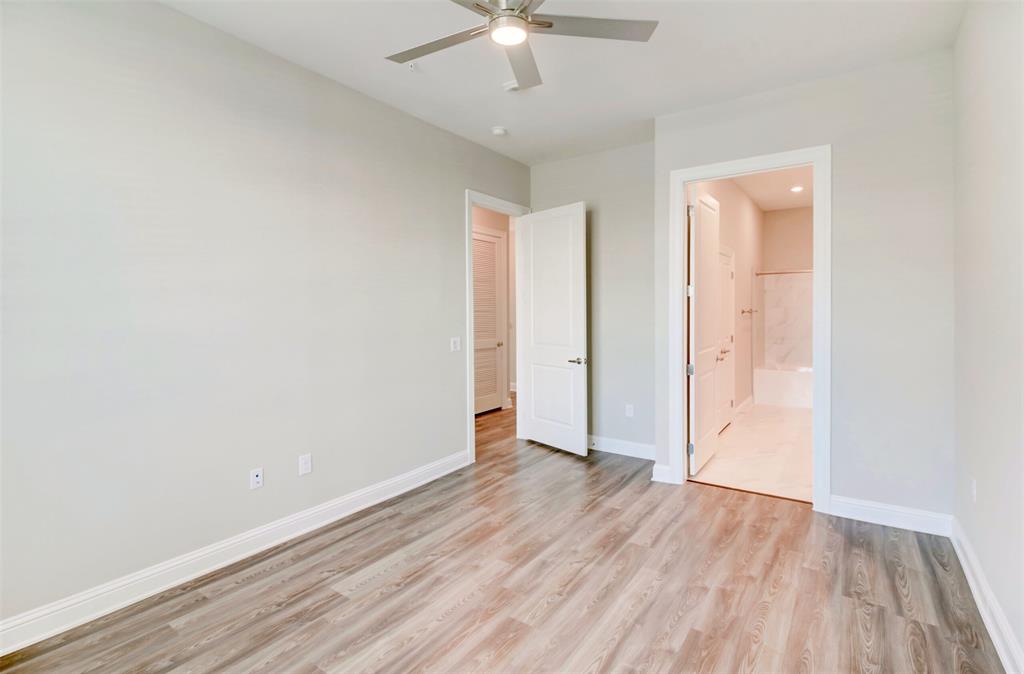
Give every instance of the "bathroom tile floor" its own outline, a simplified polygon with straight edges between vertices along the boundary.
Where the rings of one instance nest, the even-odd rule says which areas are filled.
[[[733,422],[721,432],[717,451],[693,479],[700,482],[809,502],[812,497],[812,413],[810,409],[754,405],[737,414]]]

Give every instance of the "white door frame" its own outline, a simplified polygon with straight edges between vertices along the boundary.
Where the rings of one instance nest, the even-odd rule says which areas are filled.
[[[687,184],[803,165],[813,165],[813,256],[814,268],[813,291],[813,357],[814,379],[813,410],[813,476],[812,503],[815,510],[828,512],[830,507],[831,353],[831,145],[824,145],[786,152],[670,171],[668,293],[668,387],[664,400],[668,411],[667,464],[655,464],[653,481],[682,484],[686,477],[685,439],[686,435],[685,373],[686,345],[685,307],[686,261],[688,257],[686,230]]]
[[[474,331],[473,312],[474,308],[472,242],[473,231],[472,212],[473,205],[514,217],[531,213],[531,208],[482,193],[467,188],[465,195],[465,253],[466,259],[465,280],[466,302],[466,332],[463,341],[463,347],[465,351],[467,415],[466,446],[468,461],[474,464],[476,459],[475,446],[475,428]]]

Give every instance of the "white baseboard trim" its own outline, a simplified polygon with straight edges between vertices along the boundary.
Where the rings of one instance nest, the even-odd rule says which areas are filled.
[[[336,521],[363,509],[392,498],[463,467],[469,463],[468,452],[461,451],[397,476],[250,530],[194,551],[122,577],[60,600],[0,621],[0,654],[7,654],[127,606],[288,540]]]
[[[952,530],[952,515],[841,496],[832,495],[829,501],[828,513],[834,515],[877,524],[950,537]]]
[[[670,484],[681,485],[684,481],[683,475],[673,473],[673,467],[669,464],[662,464],[656,463],[653,468],[652,481]]]
[[[736,408],[735,413],[738,414],[746,411],[753,407],[754,403],[754,399],[752,395],[745,400]]]
[[[992,589],[970,541],[957,519],[953,518],[951,539],[986,628],[999,656],[1005,671],[1009,674],[1024,674],[1024,648],[1017,638],[996,594]]]
[[[588,438],[588,447],[593,450],[653,461],[655,458],[655,446],[651,444],[645,444],[611,438],[589,435]]]

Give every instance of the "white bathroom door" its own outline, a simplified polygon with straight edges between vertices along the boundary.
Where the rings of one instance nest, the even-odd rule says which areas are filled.
[[[508,300],[507,282],[508,276],[507,234],[500,231],[474,228],[472,236],[474,348],[474,370],[475,414],[504,406],[508,394],[508,360],[506,356]]]
[[[585,204],[580,202],[514,218],[516,264],[517,410],[517,436],[581,455],[587,455],[587,362],[586,227]]]
[[[689,330],[688,347],[688,367],[693,371],[688,378],[688,429],[689,475],[696,475],[717,450],[719,427],[717,423],[718,409],[716,393],[717,379],[717,366],[720,361],[720,302],[719,203],[708,195],[700,195],[689,213],[689,228],[690,284],[693,290],[688,303]]]
[[[716,402],[718,413],[718,422],[719,433],[734,419],[735,405],[736,371],[735,346],[736,305],[735,268],[735,255],[731,250],[721,247],[719,258],[721,301],[719,340],[720,344],[716,378]]]

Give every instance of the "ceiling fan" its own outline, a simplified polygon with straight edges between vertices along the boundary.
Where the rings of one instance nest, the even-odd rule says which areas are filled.
[[[516,81],[516,89],[521,90],[540,85],[542,81],[531,49],[527,41],[528,33],[538,33],[647,42],[657,26],[658,21],[608,19],[572,16],[538,14],[534,13],[545,0],[450,0],[484,17],[486,23],[389,56],[388,60],[404,63],[487,34],[495,43],[504,46]]]

